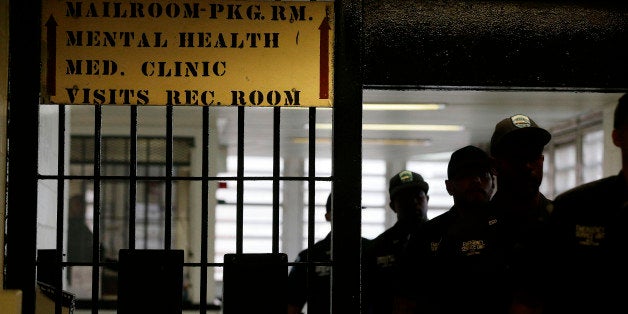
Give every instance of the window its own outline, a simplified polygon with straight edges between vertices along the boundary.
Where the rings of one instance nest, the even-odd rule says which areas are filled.
[[[603,162],[604,140],[604,132],[600,129],[595,129],[584,132],[582,144],[582,182],[590,182],[602,178],[603,174],[603,168],[602,170]]]
[[[422,175],[424,179],[429,185],[428,217],[429,219],[433,218],[447,211],[453,206],[453,199],[448,193],[445,185],[445,181],[447,178],[447,167],[451,153],[438,154],[443,157],[434,160],[414,161],[408,162],[407,168]]]
[[[247,253],[264,253],[272,251],[272,226],[273,222],[272,207],[272,181],[262,180],[258,181],[245,181],[243,199],[243,242],[242,252]],[[221,264],[226,253],[236,253],[236,235],[237,223],[236,219],[237,203],[237,185],[235,181],[229,181],[222,184],[222,188],[217,189],[217,202],[216,211],[214,261]],[[247,163],[246,176],[257,177],[263,177],[272,176],[272,157],[247,157]],[[232,177],[236,175],[237,169],[237,156],[228,156],[226,171],[218,176]],[[216,268],[214,275],[215,281],[222,281],[223,268]],[[281,218],[282,209],[280,206],[280,224],[282,223]],[[281,228],[280,230],[280,248],[281,244]],[[280,204],[282,197],[280,191]]]
[[[243,227],[243,252],[271,252],[272,200],[272,181],[253,181],[246,183],[243,203],[245,208]],[[362,236],[371,239],[377,236],[386,229],[386,213],[390,210],[387,203],[388,181],[386,174],[386,162],[382,160],[363,160],[362,170],[363,174],[362,189]],[[224,254],[235,252],[236,208],[236,186],[234,182],[228,182],[217,191],[218,204],[216,209],[215,250],[215,262],[222,262]],[[421,172],[430,180],[430,195],[435,198],[439,209],[448,208],[452,202],[444,187],[444,179],[447,161],[418,163],[416,171]],[[314,243],[325,237],[331,229],[331,225],[324,218],[326,200],[331,190],[331,182],[317,182],[315,186],[314,227]],[[300,237],[287,237],[280,233],[280,242],[289,241],[297,241],[300,250],[308,246],[308,227],[309,207],[307,202],[309,193],[307,182],[303,182],[303,204],[300,215],[301,226],[295,230],[300,230]],[[257,157],[247,160],[247,176],[272,176],[272,163],[270,158]],[[317,176],[331,176],[331,158],[317,158],[316,163]],[[217,174],[221,176],[234,176],[237,166],[236,156],[228,156],[226,172]],[[283,216],[285,195],[280,187],[281,218]],[[214,276],[216,281],[222,281],[222,268],[216,268]],[[302,163],[305,175],[308,175],[308,160],[304,159]],[[294,260],[296,256],[289,256],[290,261]],[[280,218],[280,225],[285,222]],[[440,212],[436,210],[430,213]]]
[[[373,239],[386,229],[386,213],[390,210],[387,203],[388,185],[388,178],[386,178],[386,162],[383,160],[363,160],[362,165],[362,225],[362,236],[369,239]]]
[[[551,130],[553,139],[546,148],[546,158],[543,185],[541,190],[548,198],[553,198],[563,192],[576,186],[602,178],[603,174],[604,132],[602,128],[602,112],[590,113]]]
[[[101,169],[99,239],[102,255],[102,261],[117,261],[119,250],[134,247],[138,249],[156,249],[163,248],[166,240],[165,229],[166,220],[165,183],[158,178],[165,175],[165,138],[141,137],[137,140],[138,151],[137,158],[137,175],[151,178],[138,180],[135,208],[134,243],[129,242],[131,228],[128,224],[130,212],[129,199],[129,182],[115,177],[129,176],[129,151],[130,139],[125,137],[102,137],[102,165]],[[70,195],[81,197],[85,202],[85,222],[90,230],[94,230],[94,181],[82,177],[93,175],[94,138],[90,136],[71,136],[70,175],[76,179],[70,180]],[[176,148],[173,158],[174,162],[174,176],[185,173],[190,163],[190,150],[193,141],[188,138],[174,138],[174,144]],[[101,291],[103,296],[117,296],[116,272],[105,267],[102,273]],[[91,299],[91,277],[89,273],[81,280],[89,280],[87,283],[71,280],[70,291],[81,298]],[[177,189],[186,189],[188,185],[175,182],[172,187],[173,207],[178,204],[176,200]],[[176,222],[185,219],[181,216],[186,210],[173,210],[172,223],[177,226]],[[70,274],[80,275],[71,269],[91,271],[91,267],[69,267]],[[177,231],[173,232],[172,242],[176,244]],[[68,247],[76,241],[69,236]],[[67,262],[89,262],[84,260],[69,260]]]
[[[576,166],[577,162],[576,155],[576,146],[574,142],[570,142],[556,147],[554,154],[553,162],[555,166],[554,181],[554,185],[555,193],[558,194],[576,185]]]

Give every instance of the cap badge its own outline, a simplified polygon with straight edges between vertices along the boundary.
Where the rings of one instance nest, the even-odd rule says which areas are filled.
[[[523,128],[530,127],[531,125],[530,119],[527,116],[519,114],[520,115],[515,115],[511,117],[511,120],[514,126],[515,126],[518,128]]]
[[[406,182],[412,182],[413,178],[413,175],[411,171],[406,170],[399,173],[399,175],[400,181],[405,183]]]

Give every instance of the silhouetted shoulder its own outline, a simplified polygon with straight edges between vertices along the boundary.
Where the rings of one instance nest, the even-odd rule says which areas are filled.
[[[559,205],[564,202],[576,201],[580,199],[588,199],[598,197],[616,191],[616,188],[620,188],[623,181],[619,175],[615,175],[580,185],[564,192],[560,194],[555,198],[554,203],[555,205]]]

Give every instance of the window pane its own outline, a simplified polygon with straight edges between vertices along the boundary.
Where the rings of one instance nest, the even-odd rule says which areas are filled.
[[[564,144],[566,145],[557,146],[554,155],[555,173],[555,194],[557,195],[576,185],[576,147],[575,143]]]
[[[603,167],[604,135],[603,130],[598,130],[594,131],[588,132],[583,135],[583,145],[582,149],[583,161],[582,178],[584,183],[602,178],[603,174],[602,165]]]
[[[446,190],[445,181],[447,177],[447,170],[448,160],[451,153],[446,154],[443,154],[444,158],[438,160],[412,161],[408,162],[407,170],[408,169],[420,174],[429,185],[429,197],[428,210],[427,214],[429,219],[439,215],[448,210],[453,204],[453,199]]]
[[[272,251],[273,221],[273,182],[269,180],[247,180],[243,182],[242,249],[244,253],[267,253]],[[214,262],[222,263],[226,253],[236,253],[237,215],[237,181],[227,181],[225,187],[218,189],[216,194],[218,202],[215,215],[216,219],[215,231]],[[246,160],[245,177],[271,177],[273,169],[272,158],[249,156]],[[237,156],[228,156],[227,161],[227,168],[225,172],[217,174],[221,176],[236,176],[237,170]],[[223,276],[222,268],[215,268],[214,280],[221,281]],[[279,212],[279,226],[282,222],[282,209],[280,205]],[[281,190],[284,182],[280,182],[280,202],[282,202]],[[281,246],[281,228],[279,228],[279,246]],[[282,168],[284,160],[279,160]]]

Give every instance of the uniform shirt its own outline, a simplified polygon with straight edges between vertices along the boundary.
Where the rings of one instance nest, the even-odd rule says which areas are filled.
[[[416,303],[420,313],[504,313],[504,298],[498,295],[503,292],[503,278],[505,270],[504,257],[497,238],[498,222],[497,215],[490,213],[488,207],[474,208],[463,216],[455,205],[448,211],[426,222],[411,239],[407,248],[407,260],[404,264],[409,280],[405,285],[414,284],[409,289],[415,294],[412,298]],[[415,274],[421,274],[418,278]]]
[[[498,232],[498,237],[505,255],[506,267],[505,288],[510,292],[511,298],[515,298],[519,302],[531,307],[543,306],[550,292],[548,288],[551,258],[550,251],[550,235],[549,218],[553,208],[553,203],[541,194],[541,199],[537,206],[523,209],[519,208],[513,209],[519,206],[510,199],[502,195],[498,191],[490,202],[493,211],[498,214],[499,223]]]
[[[331,265],[315,265],[311,266],[305,265],[293,265],[288,276],[288,303],[301,308],[308,302],[308,314],[330,314],[330,283]],[[331,234],[329,233],[325,238],[315,243],[310,249],[306,249],[300,252],[294,262],[304,262],[308,261],[315,262],[329,262],[331,259]],[[313,271],[308,281],[308,268]],[[311,296],[308,301],[308,294]]]
[[[92,247],[93,236],[92,232],[86,224],[84,218],[70,218],[68,224],[68,261],[73,262],[92,262]]]
[[[309,265],[293,265],[288,276],[288,303],[302,309],[307,302],[307,314],[330,314],[331,272],[331,265]],[[306,249],[300,252],[294,262],[302,262],[329,263],[331,260],[331,232],[325,238],[315,243],[311,249]],[[363,251],[368,245],[370,240],[362,237],[361,241]],[[308,269],[312,271],[310,277],[308,277]]]
[[[625,285],[628,279],[628,262],[625,251],[628,246],[628,186],[621,171],[619,174],[585,184],[567,191],[556,197],[551,220],[555,232],[556,269],[556,295],[554,307],[559,307],[557,313],[568,311],[570,313],[609,313],[624,307]]]
[[[365,254],[366,273],[365,298],[367,313],[372,314],[386,314],[392,312],[393,300],[399,288],[400,268],[400,259],[405,249],[409,236],[409,232],[402,229],[398,221],[396,224],[382,233],[372,240]]]

